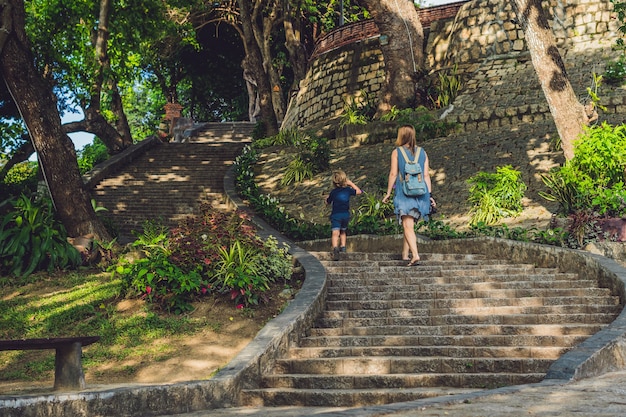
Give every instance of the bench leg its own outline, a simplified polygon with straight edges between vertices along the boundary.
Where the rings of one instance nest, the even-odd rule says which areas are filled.
[[[55,375],[54,390],[81,390],[85,388],[85,380],[82,368],[82,344],[78,342],[56,348],[55,365]]]

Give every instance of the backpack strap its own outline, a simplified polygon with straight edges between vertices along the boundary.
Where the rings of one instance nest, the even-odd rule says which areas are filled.
[[[421,147],[417,147],[416,150],[414,158],[412,162],[412,163],[416,164],[418,163],[418,159],[420,155],[421,151]],[[406,163],[409,163],[410,161],[406,153],[404,146],[400,146],[399,148]]]

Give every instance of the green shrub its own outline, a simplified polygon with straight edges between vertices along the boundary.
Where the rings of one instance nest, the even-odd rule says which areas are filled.
[[[437,88],[437,98],[434,103],[437,108],[447,107],[457,96],[461,88],[461,78],[457,72],[458,68],[456,63],[451,72],[446,71],[438,73],[439,84]]]
[[[276,279],[288,280],[291,276],[292,262],[286,248],[279,248],[276,239],[270,237],[265,242],[257,236],[257,231],[246,214],[240,212],[226,213],[217,211],[207,203],[203,203],[197,215],[187,217],[177,227],[170,230],[156,223],[146,223],[133,244],[144,256],[134,261],[123,258],[110,270],[122,279],[126,294],[142,297],[165,310],[176,313],[182,313],[192,308],[191,302],[197,297],[212,293],[227,294],[238,304],[246,307],[264,300],[262,293],[269,288],[269,283]]]
[[[14,209],[0,219],[0,273],[18,276],[26,276],[36,271],[72,268],[81,265],[82,261],[81,254],[68,242],[66,232],[62,224],[54,218],[52,204],[48,199],[33,202],[23,194],[16,200],[10,201]]]
[[[287,129],[283,129],[276,135],[264,138],[254,139],[253,146],[258,149],[261,149],[272,146],[294,146],[302,142],[303,132],[295,128],[291,128]]]
[[[498,223],[502,218],[517,215],[522,211],[522,198],[527,187],[520,179],[521,173],[510,166],[496,167],[496,173],[492,173],[480,172],[466,180],[470,186],[468,200],[472,206],[471,213],[470,225],[475,225],[481,222],[487,225],[492,225]]]
[[[366,92],[362,89],[357,96],[347,96],[344,106],[340,121],[340,128],[350,125],[366,125],[374,116],[376,112],[376,101]]]
[[[88,144],[83,147],[83,149],[77,152],[79,169],[80,173],[84,174],[92,169],[96,165],[107,160],[109,157],[108,150],[101,140],[95,138],[92,144]]]
[[[395,121],[399,126],[404,125],[410,125],[414,127],[416,131],[416,140],[423,141],[430,139],[447,135],[454,129],[456,125],[439,119],[429,110],[425,106],[420,106],[414,109],[402,109],[387,117],[390,121]]]
[[[562,214],[568,215],[587,209],[609,216],[621,216],[626,214],[626,193],[624,186],[626,163],[626,125],[611,126],[605,122],[598,126],[586,128],[583,136],[574,143],[574,158],[542,178],[549,191],[540,193],[544,198],[558,203]]]
[[[195,293],[199,295],[204,287],[205,291],[208,287],[207,282],[203,280],[199,272],[195,270],[185,271],[169,259],[165,253],[154,252],[150,257],[141,258],[133,262],[122,260],[115,266],[114,273],[120,276],[123,282],[123,289],[127,295],[144,297],[149,301],[157,304],[164,310],[178,314],[192,310],[191,302]]]
[[[312,162],[304,162],[301,156],[296,156],[288,165],[282,178],[281,179],[281,185],[285,186],[289,185],[293,183],[298,183],[303,181],[306,179],[313,179],[314,175],[313,171],[314,169]]]

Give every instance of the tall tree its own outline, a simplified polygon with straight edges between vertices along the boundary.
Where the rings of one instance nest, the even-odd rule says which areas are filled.
[[[266,70],[267,67],[264,61],[259,41],[262,41],[256,37],[259,33],[254,28],[255,23],[253,19],[259,17],[256,13],[258,4],[264,0],[256,0],[252,2],[249,0],[237,0],[241,24],[241,32],[247,57],[244,61],[244,71],[248,70],[255,80],[257,84],[259,100],[260,116],[265,125],[267,135],[275,135],[278,131],[278,124],[272,97],[272,89],[271,80]]]
[[[579,102],[570,83],[562,58],[556,46],[554,36],[548,22],[540,0],[515,0],[514,5],[519,21],[524,32],[526,41],[532,62],[548,104],[561,140],[561,145],[566,159],[570,161],[574,157],[573,143],[583,131],[583,126],[587,126],[594,115],[594,108],[590,106],[585,106]]]
[[[379,113],[388,112],[393,105],[403,109],[416,105],[416,86],[420,76],[423,72],[424,60],[423,48],[424,44],[424,38],[423,29],[417,11],[413,2],[404,0],[358,0],[370,13],[379,29],[381,36],[381,48],[385,62],[385,84],[381,93],[378,109]]]
[[[51,85],[46,82],[35,67],[35,60],[25,30],[25,12],[23,0],[2,0],[0,13],[6,20],[6,39],[0,55],[0,72],[13,98],[28,129],[32,142],[38,153],[39,162],[60,220],[71,237],[92,234],[98,239],[104,241],[110,240],[108,233],[97,217],[91,205],[89,196],[83,186],[72,142],[62,128],[59,114],[56,107],[56,98],[52,92]]]

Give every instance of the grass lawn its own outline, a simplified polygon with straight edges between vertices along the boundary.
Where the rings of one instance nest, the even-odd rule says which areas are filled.
[[[122,383],[166,383],[209,378],[232,359],[256,334],[267,321],[279,314],[302,284],[302,276],[294,275],[291,281],[275,283],[267,293],[270,301],[253,309],[236,309],[234,303],[224,296],[210,295],[194,300],[194,311],[183,315],[174,315],[158,311],[141,299],[129,299],[121,296],[121,281],[97,270],[80,270],[72,272],[49,274],[35,274],[23,279],[0,277],[0,339],[12,339],[100,335],[100,341],[83,349],[83,364],[87,385]],[[54,380],[54,350],[37,351],[0,351],[0,394],[18,393],[26,390],[51,388]],[[291,296],[283,294],[285,289],[291,290]]]

